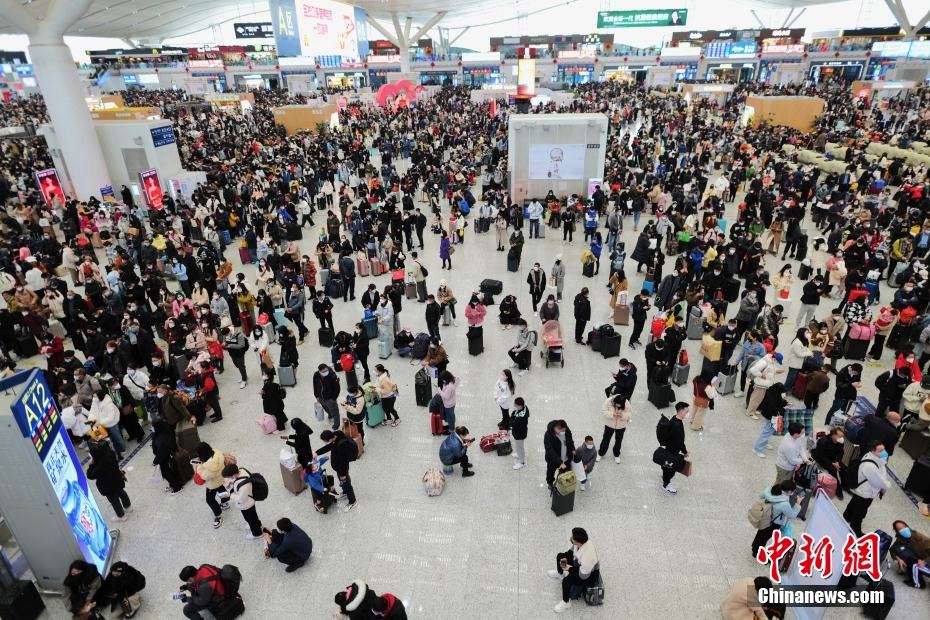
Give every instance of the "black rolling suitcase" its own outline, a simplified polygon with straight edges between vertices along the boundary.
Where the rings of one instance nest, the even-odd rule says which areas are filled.
[[[930,457],[924,456],[915,461],[907,478],[905,484],[906,489],[918,495],[926,501],[930,496]]]
[[[334,340],[334,333],[332,329],[328,328],[318,328],[318,339],[320,346],[327,347],[332,347]]]
[[[483,327],[479,326],[474,326],[469,328],[467,335],[469,354],[473,356],[476,356],[482,353],[484,349],[483,344]]]
[[[28,331],[24,333],[21,332],[16,334],[15,351],[18,357],[22,359],[28,358],[38,354],[38,346],[35,337]]]
[[[595,274],[594,275],[595,267],[595,262],[588,262],[583,265],[583,277],[593,278]]]
[[[172,468],[174,472],[179,478],[184,485],[193,478],[194,472],[193,466],[190,462],[191,457],[190,453],[186,450],[180,448],[172,455],[173,461]]]
[[[479,291],[483,293],[488,293],[492,295],[501,295],[503,288],[502,281],[490,279],[483,279],[479,286]]]
[[[862,611],[864,616],[872,620],[885,620],[888,616],[895,602],[895,589],[893,583],[886,579],[882,579],[878,582],[869,583],[868,590],[873,591],[882,591],[884,595],[882,604],[862,604]]]
[[[519,265],[520,261],[518,257],[514,256],[508,255],[507,260],[507,267],[508,271],[513,272],[517,272],[519,269]]]
[[[618,357],[620,352],[622,338],[620,334],[615,334],[607,336],[601,336],[600,343],[600,351],[602,354],[603,358]]]
[[[849,338],[846,343],[844,353],[844,358],[861,361],[864,361],[866,356],[870,341],[871,340],[859,340]]]
[[[795,253],[795,259],[800,261],[805,259],[807,254],[809,238],[807,234],[801,234],[798,238],[797,247]]]
[[[556,516],[560,516],[573,511],[575,495],[575,490],[566,495],[562,495],[553,489],[552,496],[551,509]]]
[[[722,289],[723,290],[724,298],[728,303],[737,301],[739,299],[740,281],[734,278],[729,279],[724,281]]]
[[[432,387],[430,375],[426,370],[422,369],[415,374],[415,393],[416,405],[423,407],[428,406],[432,396]]]

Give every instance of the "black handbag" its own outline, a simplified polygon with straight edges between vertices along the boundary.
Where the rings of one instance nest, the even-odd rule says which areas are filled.
[[[684,465],[684,457],[678,454],[673,453],[664,447],[660,446],[654,451],[652,459],[655,464],[659,465],[663,468],[673,469],[675,471],[680,471]]]

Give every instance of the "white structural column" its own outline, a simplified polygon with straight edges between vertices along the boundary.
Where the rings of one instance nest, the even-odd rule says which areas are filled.
[[[51,0],[43,19],[37,19],[25,11],[19,0],[0,0],[0,6],[6,19],[30,37],[29,51],[39,88],[43,95],[55,133],[61,146],[64,162],[76,196],[84,200],[99,193],[101,188],[112,183],[91,117],[84,99],[85,95],[70,50],[63,40],[63,33],[88,10],[92,0]]]
[[[415,43],[441,20],[446,14],[445,10],[435,14],[411,36],[412,18],[406,16],[403,26],[397,13],[391,13],[391,19],[394,32],[392,33],[369,14],[368,19],[369,24],[394,45],[398,48],[400,57],[401,73],[410,73],[410,45]]]
[[[904,40],[910,40],[914,38],[919,30],[925,26],[930,20],[930,10],[920,19],[916,23],[912,24],[903,5],[902,0],[885,0],[886,4],[898,22],[904,33]]]

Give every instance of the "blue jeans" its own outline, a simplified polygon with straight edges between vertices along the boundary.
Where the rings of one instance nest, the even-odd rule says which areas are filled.
[[[615,251],[618,238],[618,231],[609,231],[608,236],[606,241],[608,249],[611,253]]]
[[[123,437],[119,424],[106,428],[109,436],[114,446],[114,448],[118,456],[127,450],[127,445]]]
[[[784,382],[785,392],[789,394],[795,382],[799,369],[793,368],[789,368],[787,372],[786,378]]]
[[[755,453],[764,453],[769,440],[775,432],[774,424],[772,420],[766,420],[759,436],[755,444],[754,449]]]
[[[534,219],[530,218],[529,221],[529,238],[539,238],[540,219]]]
[[[641,211],[634,211],[633,214],[634,228],[638,228],[640,220],[641,215]]]
[[[448,408],[444,407],[443,410],[443,418],[447,425],[450,431],[454,431],[455,427],[455,407]]]

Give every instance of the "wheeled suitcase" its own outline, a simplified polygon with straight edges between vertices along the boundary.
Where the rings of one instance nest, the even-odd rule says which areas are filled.
[[[600,351],[604,359],[619,356],[621,346],[622,336],[616,333],[615,334],[606,336],[601,335],[600,342]]]
[[[869,346],[870,340],[860,340],[848,338],[845,346],[844,355],[845,359],[864,361]]]
[[[195,453],[196,448],[200,443],[199,433],[197,427],[192,424],[188,421],[180,422],[176,430],[176,440],[177,446],[191,454]]]
[[[660,384],[650,383],[648,389],[648,399],[656,408],[661,409],[668,407],[671,402],[675,399],[675,394],[670,384],[666,383]]]
[[[356,258],[356,269],[358,276],[363,277],[367,277],[370,273],[370,263],[367,257],[360,256]]]
[[[65,329],[62,323],[57,319],[50,319],[47,329],[48,333],[63,340],[66,338],[67,334]]]
[[[330,269],[320,269],[318,272],[318,284],[321,288],[325,290],[330,278]]]
[[[432,397],[432,384],[430,374],[424,369],[419,369],[415,375],[415,393],[416,405],[423,407],[428,406],[429,402]]]
[[[253,262],[251,252],[248,248],[240,248],[239,251],[240,260],[243,265],[250,264]]]
[[[179,355],[171,355],[171,362],[179,378],[184,377],[185,372],[188,366],[189,362],[188,358],[183,354]]]
[[[687,329],[687,338],[691,340],[701,340],[703,336],[703,316],[701,310],[696,306],[694,306],[688,316]]]
[[[341,277],[331,277],[325,288],[326,294],[329,297],[335,299],[343,298],[345,293],[345,283]]]
[[[469,355],[476,356],[482,353],[484,349],[483,342],[483,327],[479,326],[473,326],[469,328],[467,335]]]
[[[452,320],[451,313],[451,307],[447,304],[443,309],[442,326],[449,326]]]
[[[22,359],[34,356],[38,354],[38,347],[36,339],[31,332],[16,335],[15,349],[16,355]]]
[[[377,317],[372,316],[372,317],[367,318],[362,321],[366,334],[369,340],[377,338],[378,334],[378,330]]]
[[[267,338],[269,343],[275,343],[277,340],[277,334],[276,327],[273,321],[269,321],[263,325],[263,329]]]
[[[802,399],[805,397],[807,387],[808,373],[800,371],[796,375],[794,383],[792,387],[791,394],[797,398]]]
[[[911,491],[922,498],[927,498],[930,494],[930,457],[924,456],[915,461],[905,482],[905,488]]]
[[[595,262],[592,261],[584,263],[583,268],[582,274],[584,277],[593,278],[595,274],[594,275],[595,267]]]
[[[298,495],[306,489],[306,483],[303,477],[303,468],[297,463],[294,468],[290,468],[281,463],[279,463],[283,482],[285,488],[295,495]]]
[[[194,470],[193,466],[190,462],[191,458],[191,453],[184,449],[178,448],[172,456],[173,460],[172,470],[178,477],[182,483],[186,483],[192,479],[194,474]]]
[[[593,351],[600,352],[602,347],[603,341],[601,332],[597,329],[593,329],[588,333],[587,342],[591,347]]]
[[[628,304],[619,304],[614,307],[613,321],[615,325],[629,325],[630,319],[630,309]]]
[[[566,495],[562,495],[553,488],[551,495],[551,510],[557,517],[573,511],[575,495],[575,490]]]
[[[724,395],[732,393],[735,389],[737,379],[739,374],[736,367],[727,367],[728,370],[732,370],[732,374],[728,374],[722,371],[718,375],[720,380],[716,389],[717,389],[718,394]]]
[[[500,280],[487,279],[483,279],[479,286],[479,291],[483,293],[489,293],[492,295],[501,295],[503,288],[503,284]]]
[[[735,302],[739,299],[740,281],[734,278],[729,278],[723,282],[722,290],[724,295],[724,299],[729,303]]]
[[[242,311],[239,315],[239,319],[241,328],[244,334],[248,335],[252,333],[254,325],[251,312],[247,311]]]
[[[318,329],[318,337],[319,345],[325,347],[332,347],[334,340],[334,333],[332,329],[324,327]]]
[[[276,308],[274,311],[274,321],[275,325],[279,327],[286,326],[288,322],[284,308]]]
[[[682,365],[676,363],[672,371],[671,379],[674,384],[678,386],[682,386],[686,384],[689,378],[690,372],[690,363]]]
[[[417,297],[416,282],[410,281],[405,283],[405,294],[408,299],[416,299]]]
[[[380,260],[373,257],[370,261],[370,267],[372,276],[377,276],[381,275],[382,271],[382,264]]]
[[[434,412],[430,414],[430,426],[431,434],[435,436],[437,435],[441,435],[443,431],[443,420],[442,415],[438,412]]]
[[[808,248],[808,242],[809,238],[807,234],[799,235],[796,247],[795,256],[794,258],[799,261],[802,261],[806,259]]]
[[[286,387],[292,387],[297,385],[295,370],[293,366],[278,366],[277,372],[280,385]]]
[[[930,434],[924,431],[919,431],[913,429],[905,431],[901,440],[900,446],[903,451],[916,460],[926,455],[930,455]]]
[[[881,603],[862,603],[862,609],[863,615],[871,620],[885,620],[888,616],[895,602],[895,588],[893,583],[886,579],[882,579],[877,583],[869,583],[868,590],[880,590],[883,595]]]
[[[369,427],[375,427],[381,425],[384,420],[384,411],[383,406],[380,400],[374,402],[366,403],[366,422]]]
[[[392,346],[390,342],[382,340],[378,340],[378,353],[379,359],[388,359],[392,354]]]

